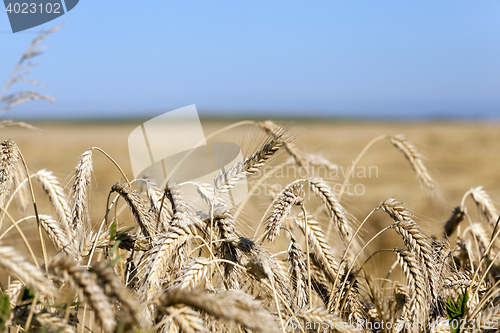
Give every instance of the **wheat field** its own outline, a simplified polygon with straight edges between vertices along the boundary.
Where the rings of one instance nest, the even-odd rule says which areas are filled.
[[[15,127],[2,128],[0,179],[0,233],[0,329],[12,332],[307,332],[468,332],[497,331],[500,308],[498,301],[499,240],[498,211],[495,205],[499,182],[499,126],[495,124],[322,121],[273,122],[248,121],[223,132],[224,139],[238,144],[245,159],[220,171],[211,184],[195,184],[205,206],[201,208],[184,194],[185,183],[169,183],[166,189],[148,181],[145,188],[138,187],[133,176],[127,148],[128,134],[142,122],[36,123],[37,130]],[[250,191],[246,199],[235,206],[223,198],[244,179]],[[231,121],[201,119],[205,136],[231,125]]]

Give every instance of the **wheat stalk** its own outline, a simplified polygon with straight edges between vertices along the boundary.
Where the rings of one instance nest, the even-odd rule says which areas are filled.
[[[281,137],[285,138],[283,145],[285,149],[299,167],[305,167],[308,165],[307,160],[304,156],[290,139],[286,138],[283,128],[279,126],[270,120],[262,122],[258,122],[257,125],[266,133],[276,139]]]
[[[42,169],[35,174],[35,178],[40,182],[45,192],[52,204],[63,229],[67,234],[72,241],[74,236],[73,230],[70,226],[71,221],[71,210],[66,196],[61,186],[59,181],[56,176],[54,176],[52,172]]]
[[[71,239],[60,226],[52,217],[48,215],[40,214],[39,216],[40,224],[47,234],[49,238],[53,243],[58,251],[63,251],[67,254],[74,257],[75,253]],[[32,216],[33,218],[36,216]]]
[[[210,267],[211,261],[205,258],[200,257],[195,259],[187,264],[180,276],[173,283],[174,288],[179,288],[184,289],[191,290],[197,287],[201,281],[205,278]]]
[[[151,300],[159,289],[162,281],[166,276],[166,272],[168,264],[172,259],[174,252],[193,236],[194,231],[188,227],[170,227],[165,234],[160,236],[154,243],[152,249],[148,252],[148,256],[151,258],[147,264],[148,277],[144,284],[142,293],[144,294],[147,300]]]
[[[76,236],[79,236],[87,224],[87,190],[90,184],[92,169],[92,150],[86,150],[81,156],[75,172],[75,180],[71,190],[71,195],[73,202],[71,213],[71,226]]]
[[[427,290],[426,278],[422,273],[421,268],[415,255],[411,252],[403,250],[394,250],[398,257],[399,262],[405,274],[408,281],[408,289],[410,292],[410,297],[409,304],[404,315],[414,323],[423,323],[427,318],[427,299],[428,295]]]
[[[406,246],[410,252],[414,253],[419,262],[425,276],[428,281],[429,295],[433,307],[436,307],[439,300],[440,276],[438,274],[434,260],[434,251],[429,237],[423,233],[422,229],[414,222],[410,213],[399,202],[392,198],[390,198],[381,203],[379,207],[390,215],[396,222],[391,227],[400,235],[401,235]]]
[[[472,198],[477,205],[481,212],[486,218],[488,223],[494,226],[497,221],[499,217],[499,213],[487,192],[483,190],[482,186],[478,187],[470,188],[469,192]]]
[[[354,233],[351,225],[353,222],[353,218],[340,204],[331,190],[329,185],[321,178],[307,179],[312,190],[325,206],[326,210],[332,221],[340,237],[345,242],[349,242]]]
[[[242,179],[248,175],[256,174],[262,166],[272,157],[276,154],[279,149],[283,146],[283,139],[279,136],[268,142],[258,151],[225,171],[221,171],[215,179],[214,182],[215,186],[215,196],[222,193],[228,192],[233,187]]]
[[[391,143],[405,156],[416,173],[416,175],[419,180],[421,184],[429,193],[434,194],[436,193],[436,184],[423,163],[420,154],[412,143],[406,139],[404,135],[400,134],[398,135],[394,135],[390,137]]]
[[[24,257],[18,254],[12,247],[4,246],[0,246],[0,266],[11,274],[15,274],[26,285],[35,290],[42,292],[50,297],[54,297],[55,290],[53,286],[40,270],[32,264],[26,261]]]
[[[287,218],[290,213],[293,206],[301,205],[304,200],[304,195],[305,197],[303,186],[300,184],[294,184],[284,188],[280,196],[275,199],[272,205],[274,209],[266,220],[266,230],[262,238],[272,242],[279,235],[282,222]]]
[[[309,291],[307,287],[308,280],[307,279],[307,270],[306,259],[304,254],[298,243],[292,235],[290,243],[287,251],[288,253],[289,268],[288,272],[290,276],[291,280],[292,287],[294,292],[293,297],[293,301],[294,309],[297,310],[304,308],[309,301]]]
[[[155,228],[151,220],[151,218],[145,205],[142,199],[138,193],[128,184],[122,184],[124,185],[118,184],[113,185],[110,192],[117,192],[125,201],[129,207],[136,222],[139,226],[144,235],[154,241],[156,238]]]
[[[0,155],[1,153],[0,162],[0,206],[4,206],[9,195],[12,186],[14,181],[16,166],[20,159],[19,150],[12,140],[4,140],[0,145]]]
[[[78,290],[81,299],[90,305],[95,310],[95,314],[100,324],[105,332],[113,332],[116,325],[116,322],[108,298],[100,287],[92,277],[91,273],[86,269],[84,267],[78,266],[77,262],[69,257],[60,256],[51,261],[50,270],[53,274],[61,277],[74,288]]]
[[[119,278],[108,265],[102,262],[99,262],[90,267],[89,271],[96,275],[107,294],[112,296],[118,300],[123,305],[124,305],[134,320],[134,324],[135,324],[141,327],[146,327],[147,325],[142,315],[142,309],[138,301],[135,299],[130,290],[123,285]]]
[[[307,219],[308,228],[306,229],[305,220],[301,217],[293,219],[294,223],[297,224],[304,234],[309,239],[309,243],[316,258],[321,264],[321,268],[333,284],[333,280],[334,282],[338,272],[339,262],[335,258],[332,252],[332,249],[328,243],[318,221],[312,216],[308,214]]]
[[[159,303],[164,307],[181,304],[187,305],[195,309],[206,313],[221,319],[235,322],[256,332],[276,332],[278,328],[274,319],[269,313],[262,309],[261,303],[242,293],[234,291],[223,291],[213,294],[191,291],[187,291],[180,289],[172,289],[162,294],[159,299]]]

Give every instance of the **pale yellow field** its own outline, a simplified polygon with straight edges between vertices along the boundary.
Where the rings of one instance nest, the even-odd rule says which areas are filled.
[[[343,181],[343,174],[366,144],[373,138],[383,134],[404,133],[424,155],[426,164],[440,186],[442,198],[431,198],[421,191],[410,164],[387,140],[377,142],[360,161],[360,165],[367,173],[357,173],[364,170],[357,168],[352,183],[359,195],[343,195],[342,204],[361,221],[382,200],[394,196],[417,215],[417,221],[431,233],[439,232],[454,207],[459,204],[463,194],[469,187],[484,185],[495,200],[500,192],[500,124],[432,123],[414,123],[380,122],[376,123],[323,121],[319,122],[296,121],[287,123],[288,133],[296,137],[295,142],[304,153],[320,154],[339,166],[339,172],[328,182],[339,183]],[[129,159],[127,141],[128,135],[140,122],[122,123],[41,123],[35,124],[46,133],[19,128],[2,129],[1,140],[12,139],[17,143],[24,155],[31,172],[44,168],[51,170],[61,179],[69,193],[79,155],[89,147],[98,146],[110,154],[122,167],[129,177],[133,178]],[[121,179],[120,174],[109,160],[95,151],[94,156],[94,175],[91,192],[90,211],[93,223],[100,223],[104,217],[106,198],[112,185]],[[230,133],[246,154],[250,154],[264,138],[263,134],[255,130],[249,135],[250,139],[244,138],[243,134],[248,127],[232,129]],[[377,212],[367,225],[368,235],[391,223],[386,215]],[[260,219],[271,199],[264,195],[251,202],[249,207]],[[206,135],[233,122],[227,122],[204,120],[202,124]],[[37,196],[42,213],[52,214],[42,191],[37,191]],[[16,244],[18,237],[4,239],[5,243]],[[29,222],[24,228],[34,227],[33,220]],[[287,179],[274,179],[284,185]],[[384,239],[388,246],[392,244],[392,239]],[[249,220],[248,213],[243,218]]]

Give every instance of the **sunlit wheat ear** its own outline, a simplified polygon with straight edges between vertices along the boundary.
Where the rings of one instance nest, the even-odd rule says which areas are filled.
[[[111,296],[119,301],[131,315],[135,325],[142,327],[146,327],[147,325],[142,315],[142,308],[139,302],[134,297],[129,289],[123,285],[118,276],[103,262],[98,262],[89,268],[91,273],[95,274],[106,294]]]
[[[329,185],[322,179],[317,178],[307,180],[312,190],[323,204],[341,239],[345,242],[349,242],[354,233],[352,225],[354,223],[354,219],[340,204],[334,194],[331,190]]]
[[[177,288],[191,290],[195,289],[201,282],[205,278],[210,267],[211,261],[205,258],[199,257],[188,263],[181,273],[179,278],[176,279],[173,284],[173,288]]]
[[[317,307],[315,308],[305,309],[297,313],[297,318],[304,322],[299,323],[295,323],[293,320],[291,325],[295,325],[304,328],[318,329],[320,327],[328,327],[333,328],[334,326],[336,332],[343,333],[352,333],[357,332],[361,333],[363,331],[356,328],[356,322],[348,323],[350,322],[345,322],[337,316],[329,312],[323,308]]]
[[[436,268],[434,261],[434,251],[432,247],[432,241],[429,236],[425,235],[421,227],[414,222],[410,213],[399,202],[391,197],[380,204],[379,208],[388,213],[395,221],[392,227],[403,239],[408,251],[414,253],[423,270],[423,273],[428,281],[429,295],[429,300],[435,305],[439,298],[439,285],[441,277],[437,275]]]
[[[478,187],[474,187],[469,190],[472,198],[479,208],[482,214],[485,216],[488,223],[494,226],[499,218],[499,213],[487,192],[483,190],[482,186]]]
[[[405,156],[416,173],[416,175],[421,184],[426,191],[431,194],[436,194],[437,192],[436,184],[434,180],[430,175],[427,169],[423,163],[420,154],[412,143],[406,139],[404,135],[398,134],[390,137],[391,143]]]
[[[174,212],[187,212],[189,209],[189,205],[187,201],[184,196],[184,194],[181,188],[180,184],[176,183],[169,185],[168,192],[172,201],[173,206],[175,210]]]
[[[17,253],[14,248],[5,246],[0,246],[0,268],[4,269],[3,274],[16,275],[24,284],[33,289],[41,292],[50,297],[54,297],[55,290],[53,286],[41,271],[35,266],[25,260],[25,258]]]
[[[108,298],[87,269],[81,266],[78,266],[77,262],[70,258],[65,256],[59,256],[52,261],[50,265],[50,272],[55,275],[61,277],[74,288],[78,290],[81,299],[94,309],[96,317],[103,330],[106,332],[113,332],[116,325],[110,302],[109,302]]]
[[[293,219],[294,221],[308,238],[312,251],[322,266],[320,266],[332,283],[335,279],[338,271],[339,263],[335,258],[333,254],[332,249],[328,243],[318,221],[312,216],[308,214],[307,221],[308,227],[306,231],[306,227],[305,220],[301,217]]]
[[[461,205],[460,205],[456,207],[455,207],[452,213],[452,214],[448,220],[445,224],[444,229],[444,234],[448,237],[450,237],[454,232],[457,228],[459,224],[463,221],[465,215],[465,211]]]
[[[278,332],[279,330],[273,316],[262,308],[262,304],[248,295],[234,291],[222,291],[214,294],[178,289],[172,289],[162,294],[159,299],[159,304],[164,307],[182,304],[189,306],[197,310],[208,314],[217,318],[237,323],[250,329],[254,332]]]
[[[152,240],[156,240],[156,232],[155,227],[151,221],[151,217],[148,213],[148,210],[138,192],[134,189],[128,184],[116,184],[112,186],[111,191],[119,193],[120,195],[125,201],[129,207],[136,222],[139,226],[146,237],[150,237]]]
[[[0,145],[0,155],[1,153],[0,161],[0,206],[5,206],[6,200],[8,197],[14,181],[15,173],[20,157],[18,149],[14,142],[10,140],[4,140]]]
[[[484,281],[479,287],[479,281],[475,281],[473,286],[471,286],[472,280],[474,273],[470,271],[465,271],[463,272],[458,272],[452,273],[447,276],[443,279],[443,292],[446,297],[446,299],[451,296],[454,301],[458,300],[458,296],[463,295],[465,288],[474,289],[479,288],[480,291],[487,291],[487,284]]]
[[[58,251],[63,251],[67,254],[74,257],[76,254],[71,239],[55,220],[49,215],[39,214],[40,224],[47,234],[49,238],[53,243]],[[32,217],[35,218],[35,216]]]
[[[73,230],[70,226],[71,220],[71,211],[66,194],[61,186],[59,181],[56,176],[54,176],[52,172],[42,169],[35,174],[35,178],[40,182],[45,192],[53,206],[62,227],[62,228],[67,234],[70,239],[73,240]]]
[[[38,323],[41,327],[40,331],[50,332],[69,333],[76,333],[76,330],[71,326],[64,322],[64,318],[57,317],[53,314],[49,313],[37,313],[34,318],[34,323]]]
[[[290,213],[293,206],[300,205],[304,202],[305,195],[304,192],[303,185],[299,184],[294,184],[285,188],[284,188],[281,195],[275,199],[272,205],[274,209],[266,220],[266,229],[265,234],[263,238],[269,241],[273,241],[279,235],[282,223],[286,219]]]
[[[283,128],[279,126],[270,120],[265,121],[257,123],[260,128],[266,133],[271,136],[275,138],[282,137],[285,139],[284,143],[284,147],[288,154],[293,158],[295,162],[299,167],[303,167],[307,166],[307,161],[303,154],[299,150],[293,142],[288,138],[286,138]]]
[[[268,279],[274,287],[274,289],[281,297],[284,300],[290,305],[292,298],[290,291],[290,283],[289,279],[280,263],[265,250],[256,246],[246,255],[248,255],[247,260],[244,264],[247,268],[247,272],[249,273],[259,281],[263,279]],[[273,290],[269,290],[270,293],[273,293]]]
[[[11,282],[5,290],[5,294],[9,295],[10,306],[11,310],[17,303],[17,301],[24,287],[24,285],[21,281],[17,280]]]
[[[216,195],[227,192],[233,187],[242,179],[248,175],[256,174],[264,164],[275,155],[278,150],[283,146],[283,141],[282,137],[278,136],[267,143],[258,151],[225,171],[221,171],[215,179],[214,182]]]
[[[234,242],[241,240],[242,236],[236,227],[233,217],[229,211],[225,210],[217,214],[214,218],[214,225],[218,232],[219,239],[222,241],[216,255],[221,258],[227,260],[237,263],[241,260]],[[240,289],[241,272],[239,268],[227,262],[220,263],[224,270],[224,279],[228,288],[232,290],[236,290]]]
[[[427,282],[425,277],[422,273],[418,260],[415,255],[411,252],[403,250],[394,250],[398,257],[399,262],[403,270],[408,281],[408,288],[410,295],[409,305],[405,309],[405,313],[403,314],[406,318],[415,322],[424,322],[427,318],[427,311],[428,307],[427,302],[428,297],[427,292]]]
[[[75,176],[75,180],[71,190],[71,197],[73,201],[71,212],[71,222],[70,224],[77,238],[83,230],[88,225],[87,216],[88,215],[87,208],[87,191],[91,181],[92,167],[92,150],[86,150],[81,156],[76,168]]]
[[[167,326],[164,328],[173,329],[175,330],[162,331],[165,332],[178,332],[179,330],[172,326],[178,325],[181,332],[190,333],[204,333],[208,332],[205,321],[201,318],[200,313],[186,306],[180,305],[176,305],[162,309],[165,314],[164,318],[171,318],[171,322],[166,324],[171,326],[169,327]]]
[[[145,265],[148,276],[142,287],[141,293],[145,298],[147,300],[151,300],[160,288],[162,282],[166,276],[168,264],[174,259],[173,256],[174,252],[189,239],[192,238],[196,231],[187,226],[183,227],[169,227],[166,233],[159,235],[158,239],[153,243],[153,247],[148,253],[148,259]]]
[[[385,212],[390,215],[392,219],[398,222],[406,220],[412,220],[413,216],[400,202],[393,198],[388,198],[380,203],[376,210],[381,209]]]
[[[295,311],[304,308],[309,301],[308,282],[307,271],[306,258],[299,244],[292,235],[290,244],[287,251],[288,253],[289,268],[288,272],[290,277],[293,290],[293,307]]]

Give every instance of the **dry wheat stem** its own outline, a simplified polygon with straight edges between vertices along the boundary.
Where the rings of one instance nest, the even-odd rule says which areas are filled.
[[[10,214],[4,208],[0,206],[0,211],[5,214],[12,223],[14,228],[16,228],[16,229],[21,237],[29,252],[33,260],[33,262],[38,269],[40,267],[31,246],[28,241],[24,233],[17,224],[22,221],[20,221],[16,222]]]
[[[38,211],[36,200],[34,193],[33,186],[31,181],[31,177],[27,177],[28,185],[34,210],[35,217],[36,217],[39,234],[40,243],[41,243],[42,252],[46,270],[48,266],[48,262],[47,253],[44,240],[42,234],[42,228],[39,216]],[[27,164],[20,149],[14,144],[18,152],[20,160],[22,163],[27,176],[29,172]]]
[[[119,165],[112,157],[99,147],[93,147],[89,149],[92,150],[96,150],[100,152],[110,160],[120,172],[126,183],[130,183],[130,182],[120,166]]]

